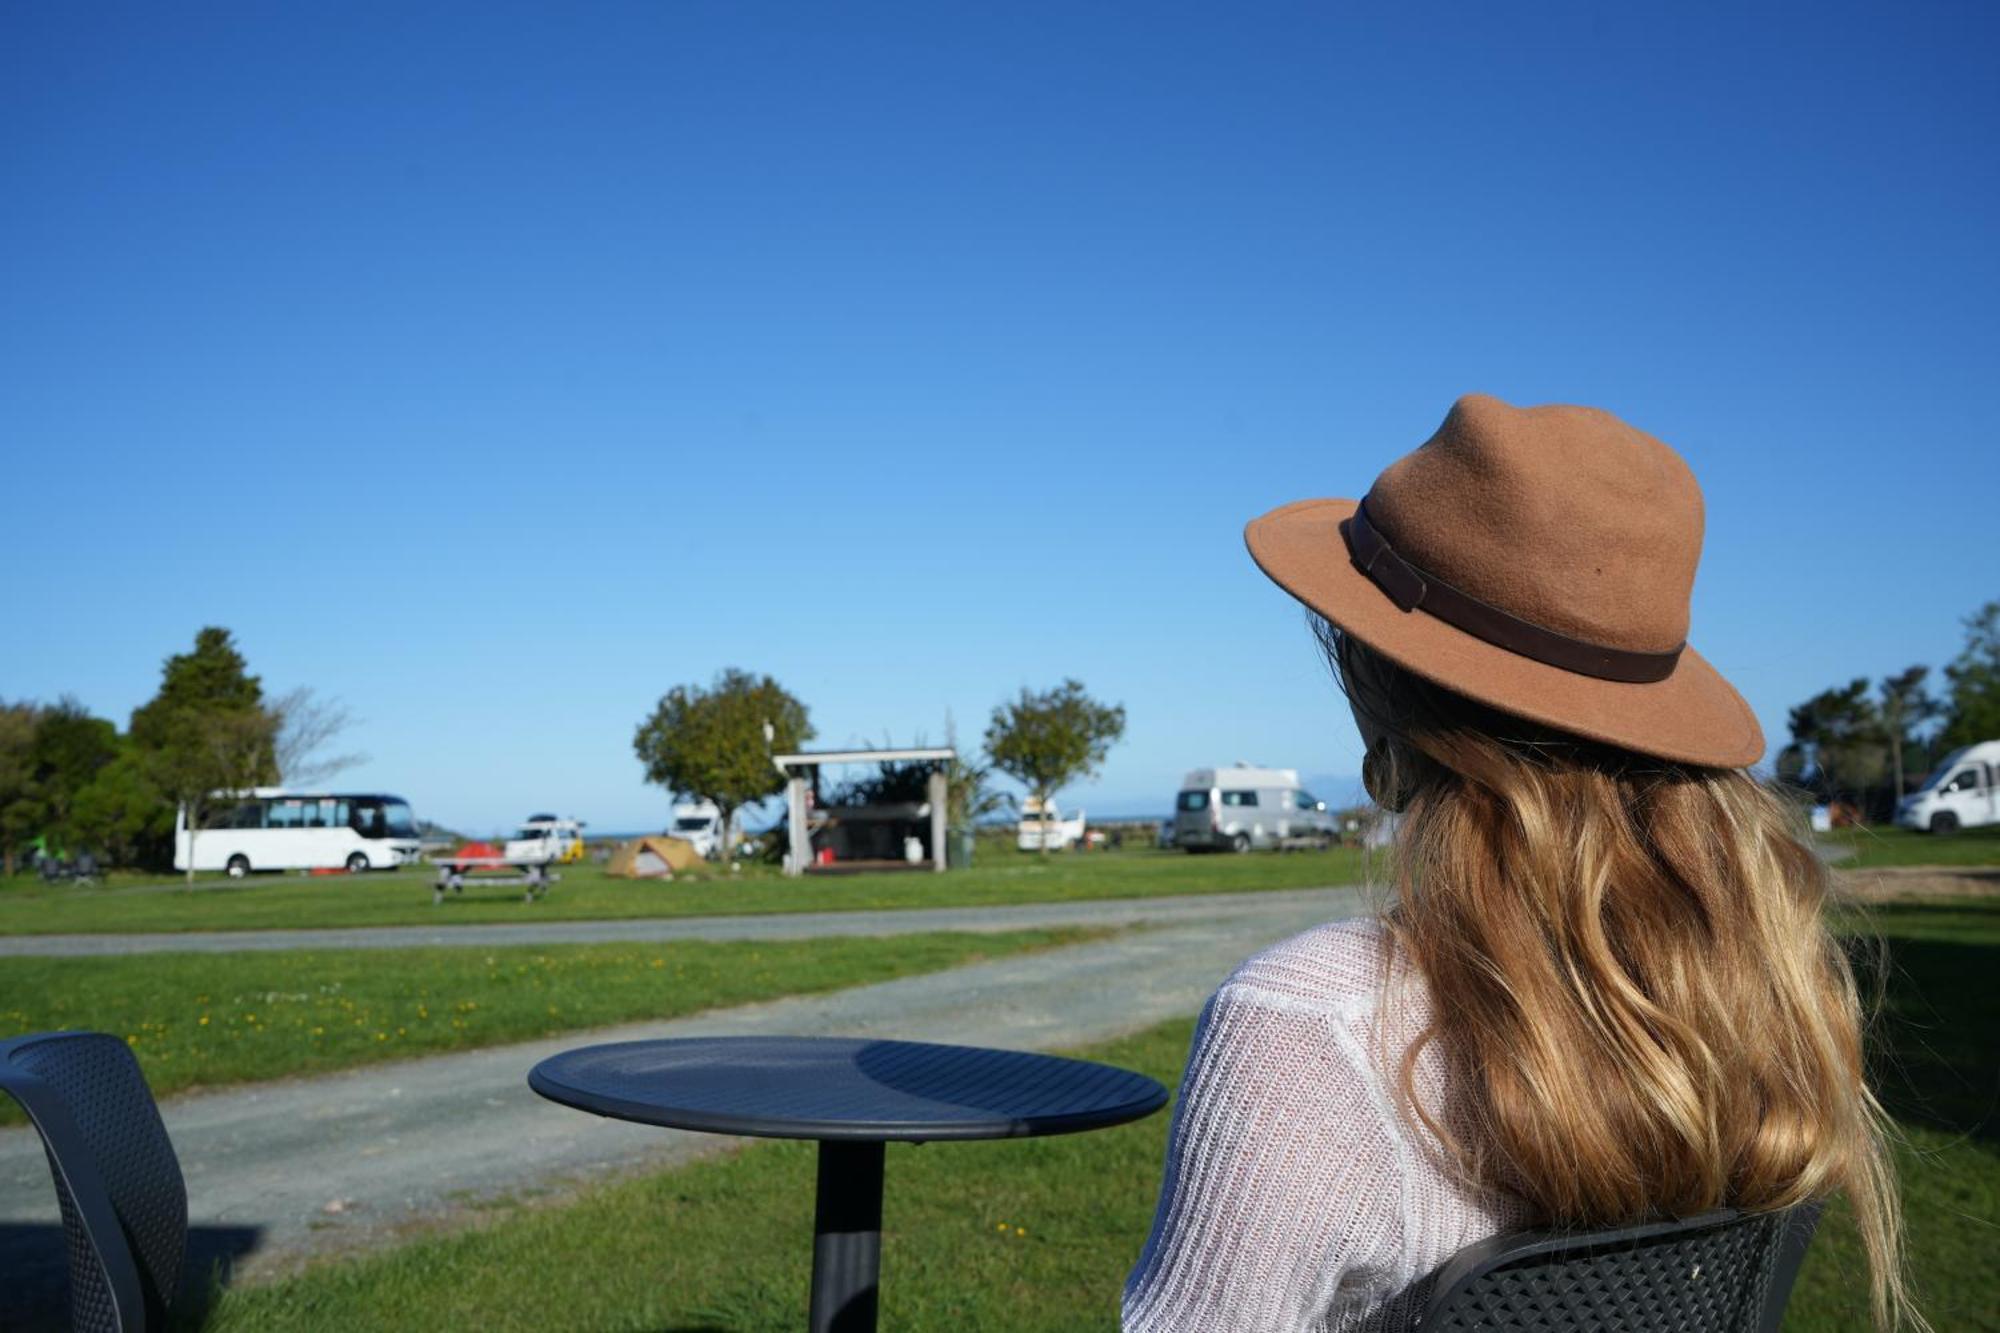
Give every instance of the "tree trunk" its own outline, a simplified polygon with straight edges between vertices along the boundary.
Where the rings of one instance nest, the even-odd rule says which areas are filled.
[[[1904,794],[1903,736],[1899,725],[1891,734],[1892,766],[1894,789],[1892,804],[1892,819],[1895,806],[1899,806]]]
[[[1050,829],[1049,808],[1053,792],[1041,791],[1036,794],[1040,808],[1038,821],[1041,833],[1038,845],[1038,854],[1045,857],[1049,850]]]
[[[733,832],[735,807],[724,809],[721,832],[721,843],[718,850],[722,861],[729,862],[733,857]]]
[[[198,821],[192,817],[192,811],[187,823],[188,835],[188,850],[185,881],[185,887],[191,891],[194,885],[195,871],[195,855]]]

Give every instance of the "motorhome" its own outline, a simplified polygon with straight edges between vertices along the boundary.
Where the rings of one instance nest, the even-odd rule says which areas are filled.
[[[344,869],[355,873],[417,862],[421,846],[410,805],[400,797],[381,794],[292,792],[281,788],[256,788],[246,792],[214,794],[199,828],[190,829],[185,806],[176,813],[174,869],[220,870],[237,879],[257,870]]]
[[[1301,786],[1296,770],[1262,768],[1240,763],[1233,766],[1192,770],[1186,775],[1176,801],[1173,844],[1192,852],[1227,850],[1239,852],[1278,847],[1304,841],[1325,847],[1337,839],[1337,826],[1323,802]]]
[[[1900,801],[1894,821],[1900,826],[1937,833],[1949,833],[1960,829],[2000,823],[2000,741],[1985,741],[1952,752],[1931,773],[1921,786]]]
[[[693,845],[698,855],[711,860],[721,853],[723,835],[721,810],[713,801],[705,801],[678,803],[672,809],[672,820],[666,832],[672,836],[682,838]]]
[[[1067,818],[1052,800],[1045,805],[1037,797],[1023,799],[1016,846],[1022,851],[1065,850],[1084,837],[1086,826],[1085,811],[1079,810]]]

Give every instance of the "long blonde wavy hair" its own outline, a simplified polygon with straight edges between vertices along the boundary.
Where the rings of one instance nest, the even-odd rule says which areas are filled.
[[[1882,1112],[1864,1080],[1861,1004],[1849,962],[1822,920],[1829,875],[1799,834],[1798,814],[1743,771],[1686,766],[1582,740],[1494,710],[1421,679],[1314,616],[1313,626],[1371,742],[1367,776],[1372,794],[1404,814],[1394,857],[1395,899],[1384,918],[1392,939],[1432,990],[1432,1022],[1401,1062],[1399,1095],[1473,1184],[1519,1196],[1550,1225],[1604,1226],[1725,1206],[1754,1211],[1785,1209],[1841,1190],[1848,1198],[1870,1261],[1875,1325],[1927,1327],[1909,1302],[1902,1274],[1900,1210]],[[1456,1137],[1413,1093],[1417,1055],[1432,1041],[1444,1052],[1469,1133]]]

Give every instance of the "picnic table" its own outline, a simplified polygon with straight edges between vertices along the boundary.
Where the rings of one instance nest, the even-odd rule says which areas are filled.
[[[1106,1128],[1150,1115],[1167,1103],[1167,1089],[1151,1078],[1113,1066],[1028,1052],[901,1041],[822,1037],[750,1036],[649,1040],[583,1047],[542,1060],[529,1074],[530,1088],[552,1101],[614,1119],[708,1133],[817,1140],[819,1146],[809,1327],[813,1333],[870,1333],[876,1326],[885,1143],[1043,1136]]]
[[[481,884],[524,886],[523,901],[531,904],[561,877],[547,860],[511,860],[499,854],[443,857],[437,861],[437,874],[433,883],[433,906],[441,904],[448,891],[462,894],[468,877]]]

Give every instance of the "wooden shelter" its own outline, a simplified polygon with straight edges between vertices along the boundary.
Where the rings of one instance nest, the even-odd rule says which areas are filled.
[[[785,874],[800,875],[819,862],[813,836],[827,826],[829,815],[818,804],[820,768],[840,765],[928,762],[936,766],[925,778],[925,799],[919,804],[878,807],[869,812],[875,817],[927,829],[928,862],[936,872],[946,869],[947,791],[946,765],[957,757],[950,747],[898,748],[836,750],[774,754],[773,761],[785,776],[788,841],[784,862]],[[892,858],[867,864],[887,866],[896,863]],[[853,817],[863,812],[851,809],[844,814]]]

